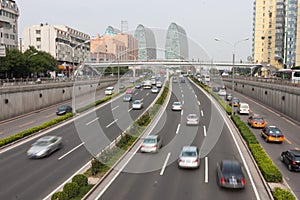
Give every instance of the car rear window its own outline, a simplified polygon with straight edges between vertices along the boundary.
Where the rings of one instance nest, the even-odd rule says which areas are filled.
[[[242,172],[240,166],[236,164],[223,164],[223,168],[222,170],[223,174],[227,175],[231,175],[233,174],[238,175],[236,174],[241,175],[242,175]]]
[[[147,139],[144,139],[144,143],[156,143],[156,139],[149,138],[145,138]]]
[[[295,161],[300,161],[300,156],[295,156]]]
[[[186,152],[182,152],[182,156],[187,157],[195,157],[196,156],[196,152],[192,151],[194,152],[188,151],[184,151]]]
[[[253,120],[258,121],[263,121],[263,118],[253,118]]]

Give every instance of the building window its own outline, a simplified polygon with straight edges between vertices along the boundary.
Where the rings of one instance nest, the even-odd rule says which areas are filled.
[[[38,36],[36,39],[37,42],[40,42],[41,40],[40,36],[39,38]]]
[[[36,34],[41,34],[41,30],[36,30]]]

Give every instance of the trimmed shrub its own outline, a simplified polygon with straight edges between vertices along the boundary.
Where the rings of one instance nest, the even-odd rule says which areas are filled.
[[[66,193],[62,191],[58,191],[60,192],[56,192],[51,196],[51,200],[68,200],[69,199]]]
[[[240,116],[234,115],[233,114],[232,119],[233,121],[238,128],[242,136],[249,146],[249,144],[258,144],[258,142],[255,136],[251,130],[249,128],[239,117]]]
[[[274,191],[272,192],[274,199],[275,200],[295,200],[295,198],[291,192],[289,190],[283,189],[276,187]]]
[[[81,174],[77,174],[79,175],[75,175],[72,179],[72,182],[77,183],[80,187],[88,185],[88,179],[85,175]]]
[[[63,188],[63,192],[66,193],[66,194],[68,198],[72,198],[77,196],[79,192],[79,187],[77,183],[72,182],[70,183],[66,183]]]
[[[100,162],[97,158],[93,158],[93,160],[91,162],[92,166],[91,167],[92,175],[96,175],[99,171],[100,172],[101,169],[103,165],[104,164]]]

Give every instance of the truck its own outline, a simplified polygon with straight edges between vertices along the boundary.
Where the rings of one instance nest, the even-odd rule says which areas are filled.
[[[143,88],[146,89],[151,89],[152,87],[152,81],[150,80],[146,80],[145,82],[144,80]]]

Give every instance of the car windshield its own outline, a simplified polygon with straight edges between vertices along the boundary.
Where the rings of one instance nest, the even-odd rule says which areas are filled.
[[[231,176],[233,175],[237,176],[240,175],[240,176],[242,175],[242,171],[240,166],[237,164],[226,164],[224,165],[223,166],[222,173],[227,176]]]
[[[134,104],[140,104],[140,101],[136,100],[135,102],[134,100]]]
[[[150,138],[145,138],[143,142],[144,143],[148,143],[146,144],[152,143],[156,143],[156,139]]]
[[[241,108],[248,108],[248,106],[246,105],[241,105]]]
[[[174,102],[173,105],[181,105],[180,102]]]
[[[38,142],[34,143],[34,146],[47,146],[51,143],[48,141],[36,141]]]
[[[60,111],[65,110],[67,107],[66,106],[62,106],[57,109]]]
[[[263,118],[259,117],[254,117],[253,120],[258,121],[263,121]]]
[[[195,157],[196,156],[196,152],[192,151],[184,151],[183,153],[182,151],[182,156],[185,157]]]
[[[190,115],[189,114],[188,119],[197,119],[197,116],[195,115]]]
[[[269,133],[272,134],[281,135],[282,134],[281,131],[277,128],[270,128]]]

